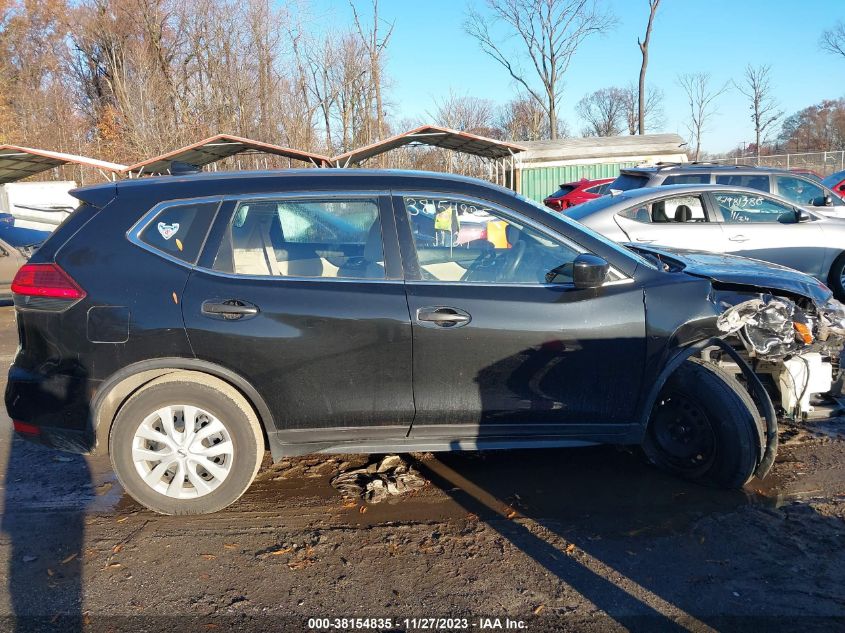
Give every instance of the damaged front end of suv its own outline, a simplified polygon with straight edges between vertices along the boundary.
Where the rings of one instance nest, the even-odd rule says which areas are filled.
[[[696,326],[702,358],[737,376],[744,374],[739,358],[762,380],[774,404],[780,404],[783,415],[795,418],[805,416],[813,409],[811,403],[813,395],[829,393],[840,375],[840,359],[845,343],[845,305],[834,299],[831,290],[813,277],[792,269],[743,257],[657,247],[638,246],[634,249],[657,262],[666,272],[681,272],[710,281],[707,312],[711,315]],[[733,354],[726,354],[723,345],[703,345],[709,337],[721,340],[732,348]]]
[[[716,284],[714,288],[714,300],[721,311],[716,323],[718,329],[724,336],[736,336],[749,363],[758,375],[769,375],[780,396],[780,405],[786,415],[792,417],[805,416],[811,409],[811,395],[829,392],[839,372],[840,355],[845,344],[845,306],[831,298],[820,304],[810,297],[786,296],[763,293],[748,299],[748,292],[724,291]]]

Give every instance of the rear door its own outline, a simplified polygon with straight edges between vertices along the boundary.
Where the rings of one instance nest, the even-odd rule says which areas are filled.
[[[682,194],[664,197],[646,204],[633,206],[618,213],[615,220],[631,241],[636,243],[666,246],[676,248],[717,252],[723,252],[724,242],[722,227],[708,211],[705,205],[703,194]]]
[[[764,195],[755,195],[742,192],[712,192],[709,199],[715,213],[719,215],[725,235],[724,252],[759,259],[787,266],[814,276],[821,278],[827,255],[820,223],[814,219],[799,222],[796,208]]]
[[[228,201],[213,230],[199,268],[192,273],[184,294],[183,309],[188,335],[197,357],[223,366],[245,377],[269,404],[281,441],[310,441],[340,439],[351,434],[357,438],[405,437],[414,415],[411,375],[411,328],[390,201],[377,193],[305,196],[262,196]]]
[[[444,193],[396,195],[395,199],[406,275],[406,286],[414,333],[414,393],[417,412],[411,437],[487,438],[520,435],[574,435],[599,430],[609,436],[631,421],[641,385],[645,348],[645,319],[642,288],[620,274],[600,290],[578,290],[571,284],[571,263],[581,250],[578,246],[533,224],[511,211],[480,200]],[[453,225],[439,224],[439,230],[457,230],[469,216],[487,217],[484,236],[464,246],[426,237],[431,223],[428,208],[447,211]],[[552,284],[545,275],[559,266],[561,272]]]

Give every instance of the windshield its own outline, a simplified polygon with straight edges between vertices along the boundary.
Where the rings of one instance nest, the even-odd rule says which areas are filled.
[[[572,217],[553,211],[541,204],[518,193],[512,193],[516,198],[556,218],[566,222],[578,230],[601,242],[615,251],[629,258],[634,259],[637,263],[653,269],[658,269],[653,262],[632,250],[628,249],[586,226],[572,219]],[[582,207],[596,204],[604,201],[606,205],[618,200],[618,195],[615,199],[607,196],[577,206],[576,209]]]
[[[625,172],[623,172],[609,185],[608,190],[615,190],[624,191],[646,187],[648,183],[648,177],[644,174]]]

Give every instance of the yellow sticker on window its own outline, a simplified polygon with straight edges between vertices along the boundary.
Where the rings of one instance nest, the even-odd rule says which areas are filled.
[[[181,241],[177,238],[175,241],[175,243],[179,251],[183,251],[183,245]]]

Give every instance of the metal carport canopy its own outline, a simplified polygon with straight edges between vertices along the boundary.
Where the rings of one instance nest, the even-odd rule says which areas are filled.
[[[525,149],[518,145],[465,132],[437,126],[426,125],[349,152],[331,158],[331,164],[337,167],[345,167],[351,164],[356,164],[383,153],[409,144],[423,144],[475,155],[491,159],[507,158]]]
[[[46,150],[36,149],[12,145],[0,145],[0,184],[11,183],[59,166],[70,164],[93,168],[113,174],[121,173],[127,167],[123,165],[76,155]]]
[[[164,154],[141,161],[126,168],[126,172],[136,175],[168,173],[173,162],[182,162],[199,167],[242,153],[263,153],[311,163],[317,166],[327,164],[330,160],[327,156],[226,134],[219,134]]]

